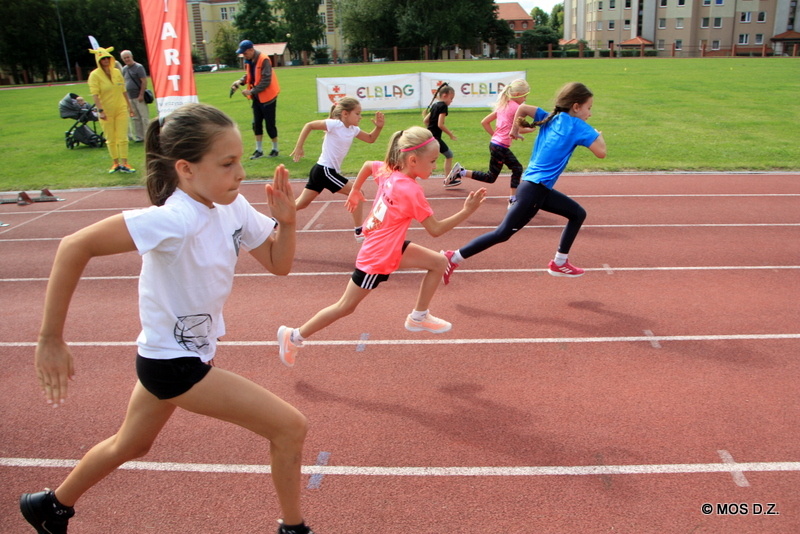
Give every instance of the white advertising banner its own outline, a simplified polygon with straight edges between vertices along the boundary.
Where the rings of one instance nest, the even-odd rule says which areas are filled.
[[[455,98],[450,107],[490,107],[496,100],[501,91],[514,79],[526,77],[525,71],[482,73],[416,73],[381,76],[357,77],[317,78],[318,112],[328,113],[332,105],[345,96],[351,96],[359,99],[364,111],[425,108],[429,105],[437,87],[443,83],[447,83],[455,89]]]
[[[518,78],[526,79],[526,71],[515,71],[513,72],[466,73],[435,73],[421,72],[420,75],[423,97],[420,107],[427,108],[437,89],[444,82],[454,88],[455,96],[450,108],[467,108],[490,107],[496,102],[498,96],[509,83]]]
[[[415,109],[419,107],[420,98],[419,73],[380,76],[360,77],[317,78],[318,111],[327,113],[338,100],[345,96],[351,96],[359,99],[363,110]]]

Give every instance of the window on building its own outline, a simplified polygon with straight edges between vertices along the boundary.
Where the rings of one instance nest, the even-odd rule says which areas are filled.
[[[701,22],[700,27],[703,28],[709,28],[710,20],[710,18],[708,17],[703,17],[702,19],[701,17]]]
[[[659,18],[658,27],[660,29],[666,29],[666,18]]]
[[[751,12],[747,11],[749,12],[741,12],[740,17],[740,22],[743,23],[750,23],[751,21]]]
[[[767,16],[767,12],[763,11],[759,12],[758,13],[757,18],[757,22],[762,23],[766,22]]]
[[[724,0],[715,0],[715,5],[724,5]]]
[[[625,9],[630,9],[631,7],[631,0],[625,0]]]
[[[324,13],[318,13],[319,21],[323,26],[327,27],[327,21],[326,14]]]
[[[613,48],[614,44],[614,40],[609,40],[607,43],[607,48],[609,49]]]
[[[738,44],[741,45],[748,45],[749,43],[749,34],[739,34],[738,39]]]
[[[657,48],[660,50],[664,50],[665,48],[665,40],[663,39],[658,39],[657,42]]]
[[[236,7],[229,7],[229,12],[231,19],[233,19],[235,15],[236,11]]]
[[[676,40],[675,43],[675,49],[678,50],[682,50],[682,40]]]
[[[598,31],[602,31],[603,29],[603,22],[601,21],[597,21],[596,24],[596,30]]]
[[[668,3],[668,0],[660,0],[660,7],[667,7]]]
[[[510,29],[513,30],[515,29],[515,25],[514,22],[510,22],[509,25]]]
[[[608,22],[608,29],[610,30],[614,30],[615,28],[615,21],[611,20],[609,21]]]
[[[713,20],[713,27],[716,28],[722,28],[722,18],[720,17],[715,17]]]
[[[609,0],[609,9],[615,9],[616,0]]]
[[[528,27],[528,23],[526,22],[522,22],[522,27],[523,29],[527,29]]]
[[[624,22],[623,28],[626,30],[630,29],[630,19],[626,19]]]
[[[603,9],[603,3],[604,2],[600,1],[598,3],[598,11],[602,11]]]
[[[711,46],[712,50],[719,50],[720,48],[720,41],[718,40],[712,40],[712,44]]]
[[[685,6],[686,0],[678,0],[677,4],[680,8],[681,7]]]
[[[676,18],[676,29],[683,29],[684,25],[684,18]]]
[[[762,34],[756,34],[755,37],[755,41],[754,41],[756,45],[762,45],[764,42],[764,35]]]
[[[703,0],[702,6],[710,6],[711,4],[711,0]]]
[[[227,8],[225,7],[221,7],[220,10],[220,14],[221,20],[228,20],[228,15]]]

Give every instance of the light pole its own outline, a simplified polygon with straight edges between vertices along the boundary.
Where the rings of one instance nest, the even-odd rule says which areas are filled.
[[[58,5],[58,0],[55,0],[55,4],[56,8],[59,25],[65,56],[68,73],[68,78],[71,82],[72,78],[71,68],[64,35],[62,23],[60,15],[60,11]]]

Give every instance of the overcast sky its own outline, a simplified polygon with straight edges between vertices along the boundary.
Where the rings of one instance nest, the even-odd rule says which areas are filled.
[[[563,0],[518,0],[518,2],[528,14],[534,7],[538,7],[547,13],[550,14],[554,6],[558,3],[563,3]],[[499,0],[504,1],[506,0]]]

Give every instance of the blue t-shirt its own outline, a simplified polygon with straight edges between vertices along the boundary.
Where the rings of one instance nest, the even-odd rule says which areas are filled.
[[[595,129],[582,119],[572,116],[565,112],[561,112],[545,125],[541,126],[531,158],[522,179],[543,185],[552,189],[559,177],[566,167],[575,148],[579,145],[589,147],[600,135]],[[535,121],[540,121],[548,114],[539,108],[536,113]],[[540,119],[540,112],[544,113]]]

